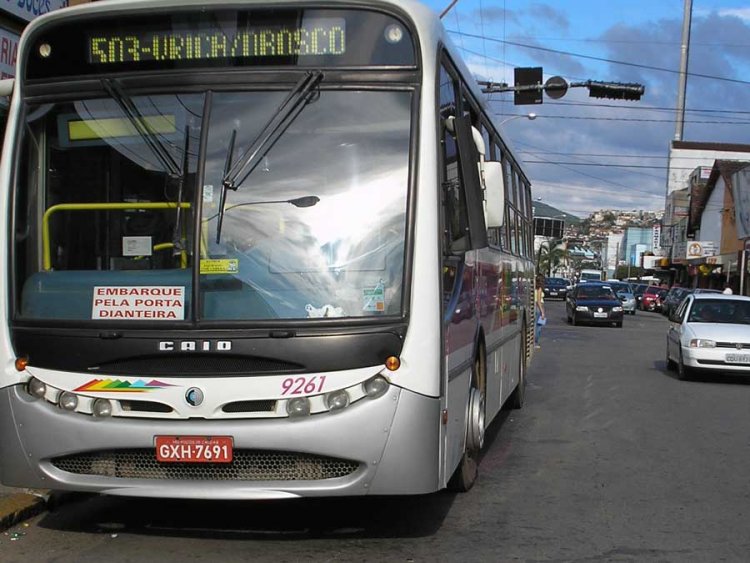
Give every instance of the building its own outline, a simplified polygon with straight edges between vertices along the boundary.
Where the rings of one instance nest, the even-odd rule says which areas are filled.
[[[694,276],[690,276],[688,257],[689,244],[695,240],[696,218],[690,219],[691,196],[695,195],[697,203],[706,196],[706,186],[713,171],[715,160],[730,160],[750,161],[750,145],[738,144],[703,142],[672,141],[670,146],[665,201],[665,211],[662,225],[661,242],[661,253],[665,259],[660,262],[662,267],[671,271],[670,277],[673,283],[688,285],[695,282]]]

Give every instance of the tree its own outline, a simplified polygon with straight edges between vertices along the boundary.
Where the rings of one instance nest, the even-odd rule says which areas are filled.
[[[537,272],[544,275],[549,276],[561,266],[566,265],[569,257],[567,249],[565,249],[561,240],[551,239],[541,243],[537,256]]]

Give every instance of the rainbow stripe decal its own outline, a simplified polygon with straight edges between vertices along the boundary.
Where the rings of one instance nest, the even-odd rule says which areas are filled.
[[[142,393],[161,389],[174,386],[169,384],[154,380],[147,382],[140,380],[133,382],[125,380],[99,379],[94,379],[75,389],[74,392],[121,392]]]

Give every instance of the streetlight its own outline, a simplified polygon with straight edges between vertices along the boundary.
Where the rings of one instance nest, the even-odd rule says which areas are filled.
[[[536,119],[537,115],[538,114],[532,113],[527,113],[529,114],[515,115],[505,119],[498,124],[501,126],[510,121],[517,119],[525,118],[531,120],[532,120]]]

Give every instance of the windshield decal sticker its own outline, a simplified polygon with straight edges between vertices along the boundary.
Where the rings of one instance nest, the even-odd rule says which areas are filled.
[[[105,319],[122,320],[183,320],[185,305],[185,286],[96,286],[93,291],[92,312],[92,319],[97,320]]]
[[[363,288],[363,311],[372,312],[383,312],[385,309],[384,281],[380,280],[376,286],[369,288]]]
[[[75,392],[133,392],[140,393],[163,389],[169,387],[174,386],[157,380],[153,380],[146,382],[140,379],[134,382],[118,379],[114,380],[110,379],[94,379],[73,390]]]
[[[200,259],[200,274],[234,274],[239,273],[239,259]]]

